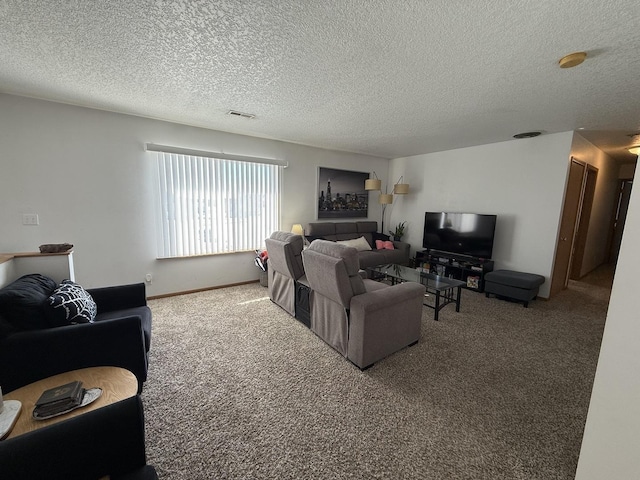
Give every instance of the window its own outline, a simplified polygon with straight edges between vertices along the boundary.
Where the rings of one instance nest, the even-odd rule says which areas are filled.
[[[190,256],[255,250],[262,247],[266,238],[279,227],[281,181],[283,165],[257,162],[258,159],[242,160],[194,155],[156,150],[147,144],[147,150],[157,151],[157,172],[159,200],[158,219],[158,258]]]

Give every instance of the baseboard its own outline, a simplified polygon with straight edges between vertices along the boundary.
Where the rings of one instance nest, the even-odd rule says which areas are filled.
[[[164,294],[149,296],[146,298],[149,300],[164,298],[182,295],[195,293],[237,286],[249,284],[254,283],[258,283],[260,280],[252,280],[248,281],[241,282],[222,285],[182,291]]]

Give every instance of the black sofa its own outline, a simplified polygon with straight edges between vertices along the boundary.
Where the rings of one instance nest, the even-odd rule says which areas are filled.
[[[60,422],[0,442],[0,476],[4,479],[20,480],[47,479],[53,480],[96,479],[109,475],[112,480],[157,480],[158,477],[154,467],[146,463],[146,450],[143,406],[140,397],[138,395]]]
[[[59,285],[51,279],[39,274],[29,274],[0,289],[0,386],[7,392],[46,377],[67,371],[96,366],[118,366],[131,371],[137,378],[139,392],[147,378],[148,357],[151,341],[152,312],[147,305],[144,283],[100,288],[86,290],[94,301],[97,312],[93,321],[85,323],[63,324],[58,311],[54,316],[49,299]]]

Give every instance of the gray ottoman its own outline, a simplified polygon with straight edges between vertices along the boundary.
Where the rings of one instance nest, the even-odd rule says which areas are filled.
[[[528,302],[536,298],[540,287],[545,281],[545,277],[541,275],[514,271],[506,270],[496,270],[485,274],[485,294],[487,298],[492,294],[502,297],[524,302],[524,308],[528,307]]]

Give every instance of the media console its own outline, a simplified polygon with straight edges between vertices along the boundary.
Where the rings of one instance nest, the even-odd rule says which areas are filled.
[[[494,264],[493,260],[484,259],[434,250],[425,250],[416,252],[415,263],[415,268],[421,268],[425,271],[465,282],[464,288],[482,293],[484,289],[485,275],[493,270]]]

